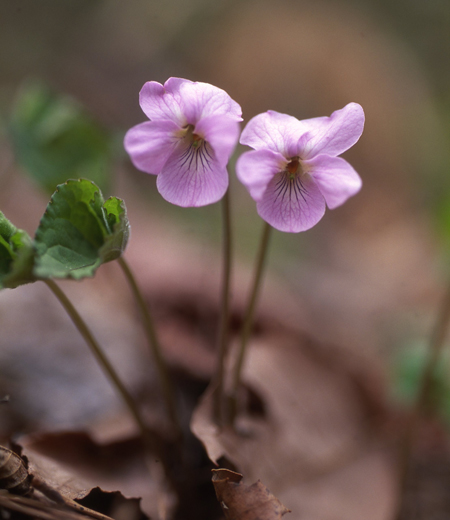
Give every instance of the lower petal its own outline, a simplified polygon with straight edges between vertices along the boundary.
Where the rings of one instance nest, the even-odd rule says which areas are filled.
[[[225,165],[220,164],[215,157],[214,150],[205,142],[197,148],[184,142],[180,142],[166,163],[157,180],[157,187],[161,195],[168,201],[181,207],[195,207],[207,205],[218,201],[223,197],[228,187],[228,173]]]
[[[257,204],[257,209],[260,216],[267,222],[276,229],[286,232],[300,232],[312,228],[323,216],[326,208],[325,200],[314,181],[308,174],[299,176],[291,181],[285,172],[280,172],[270,181],[262,198]]]
[[[328,208],[333,209],[341,205],[350,197],[356,194],[362,186],[362,182],[358,174],[348,162],[341,158],[337,157],[331,157],[324,155],[320,155],[309,161],[303,163],[307,165],[309,173],[313,178],[326,201]]]
[[[238,178],[247,188],[251,196],[255,201],[259,201],[262,197],[269,183],[277,173],[285,169],[287,161],[280,153],[269,150],[256,150],[243,153],[236,162],[236,173]]]
[[[167,160],[173,152],[179,138],[175,135],[179,128],[174,122],[166,120],[167,121],[151,121],[142,123],[130,129],[126,134],[124,140],[124,146],[132,161],[136,168],[147,173],[154,174],[159,174]]]

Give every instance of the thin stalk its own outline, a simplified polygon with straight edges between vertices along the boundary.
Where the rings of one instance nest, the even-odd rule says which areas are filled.
[[[265,223],[258,253],[256,268],[249,300],[247,306],[242,329],[240,346],[237,361],[234,370],[233,375],[231,400],[230,404],[231,422],[233,422],[237,411],[237,395],[241,380],[241,375],[245,357],[247,344],[252,330],[254,313],[257,300],[261,284],[262,276],[267,256],[269,240],[272,227],[267,223]]]
[[[119,257],[118,262],[123,271],[131,289],[141,313],[143,323],[149,346],[155,361],[161,384],[165,404],[170,421],[175,429],[175,433],[177,437],[181,437],[181,428],[176,411],[176,407],[173,387],[161,349],[151,315],[142,293],[132,272],[128,264],[123,257]]]
[[[420,427],[420,422],[426,410],[430,394],[433,388],[433,377],[441,354],[445,339],[447,335],[450,322],[450,284],[445,295],[434,327],[430,339],[428,353],[428,360],[422,376],[420,387],[411,418],[406,431],[399,460],[400,478],[400,495],[399,506],[395,518],[399,520],[403,517],[402,507],[407,491],[408,477],[410,472],[412,455],[414,443]]]
[[[222,200],[223,226],[223,256],[220,318],[218,336],[218,353],[216,375],[216,387],[214,395],[214,415],[217,422],[222,425],[224,418],[224,365],[227,352],[229,336],[230,304],[230,285],[231,275],[232,241],[230,206],[229,189]]]
[[[146,425],[134,400],[122,382],[120,378],[86,324],[78,312],[65,294],[57,284],[52,279],[43,280],[62,305],[86,342],[102,368],[115,387],[125,403],[129,411],[133,417],[141,432],[144,440],[148,441],[148,430]]]

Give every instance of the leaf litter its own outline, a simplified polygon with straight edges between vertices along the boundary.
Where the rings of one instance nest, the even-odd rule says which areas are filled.
[[[368,406],[369,395],[362,399],[354,380],[341,368],[312,355],[310,349],[320,349],[319,345],[278,335],[254,341],[249,351],[244,379],[245,384],[257,394],[265,405],[265,413],[254,414],[251,410],[241,410],[234,428],[217,426],[212,419],[212,388],[206,393],[193,415],[191,426],[194,433],[203,443],[212,461],[221,464],[225,463],[243,473],[251,481],[261,479],[277,497],[300,517],[355,520],[362,517],[376,520],[386,518],[395,501],[396,481],[394,461],[373,427],[373,413],[380,410],[376,395],[372,399],[372,405]],[[368,380],[373,375],[366,369]]]
[[[212,481],[214,486],[217,498],[220,503],[226,519],[229,520],[279,520],[285,514],[290,512],[259,480],[250,486],[246,485],[241,482],[243,475],[226,469],[218,469],[213,471]]]
[[[32,477],[31,486],[49,498],[61,496],[63,501],[75,506],[74,501],[84,507],[100,512],[117,520],[147,520],[151,515],[144,514],[143,508],[149,510],[155,516],[154,504],[161,506],[166,495],[155,471],[150,475],[142,449],[142,444],[138,438],[128,439],[107,444],[96,443],[86,432],[61,432],[43,433],[21,437],[15,448],[20,448],[27,463],[29,473]]]

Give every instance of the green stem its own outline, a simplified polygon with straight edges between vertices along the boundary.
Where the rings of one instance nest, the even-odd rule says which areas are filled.
[[[237,362],[234,368],[230,409],[231,416],[230,419],[233,423],[237,410],[237,395],[241,380],[241,375],[243,367],[247,344],[252,330],[254,313],[259,292],[261,285],[261,281],[267,256],[269,240],[272,228],[269,224],[265,223],[258,253],[256,268],[251,291],[242,328],[241,339]]]
[[[440,309],[439,314],[430,338],[428,360],[423,373],[420,387],[411,418],[406,431],[399,460],[400,486],[400,497],[398,510],[395,517],[398,520],[403,518],[402,508],[407,491],[408,479],[411,467],[412,455],[414,443],[420,427],[420,423],[429,402],[429,397],[433,387],[433,378],[442,350],[449,326],[450,320],[450,285],[449,285]]]
[[[230,305],[230,284],[231,274],[232,242],[231,225],[230,206],[229,189],[222,200],[223,224],[223,257],[221,299],[221,308],[218,337],[218,354],[216,374],[216,387],[214,395],[214,415],[217,422],[222,425],[224,418],[224,365],[227,352],[229,333]]]
[[[78,312],[74,307],[68,298],[58,285],[52,279],[42,280],[55,295],[66,311],[82,336],[88,345],[102,368],[113,384],[125,403],[139,428],[145,440],[148,440],[148,430],[137,406],[132,397],[122,382],[120,378],[86,324]]]
[[[123,271],[131,289],[141,313],[143,324],[146,334],[149,346],[155,361],[161,384],[166,407],[169,418],[174,428],[177,437],[181,437],[181,428],[178,419],[175,402],[173,386],[162,353],[152,318],[147,305],[134,276],[128,264],[123,257],[119,257],[118,262]]]

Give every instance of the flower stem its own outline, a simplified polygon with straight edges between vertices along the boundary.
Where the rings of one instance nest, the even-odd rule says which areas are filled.
[[[229,333],[230,305],[230,288],[231,270],[232,248],[231,218],[230,213],[230,199],[228,190],[222,200],[223,224],[223,257],[221,299],[221,308],[218,337],[218,353],[216,375],[216,387],[214,395],[214,412],[215,420],[221,425],[224,420],[224,365],[227,352]]]
[[[122,382],[119,376],[107,358],[105,354],[83,319],[62,290],[52,279],[43,280],[62,305],[86,342],[102,368],[113,384],[125,403],[139,428],[145,441],[148,441],[148,429],[134,400]]]
[[[406,430],[399,459],[400,495],[398,510],[396,514],[396,519],[401,520],[404,516],[402,509],[407,492],[409,474],[411,469],[412,456],[414,444],[420,427],[420,423],[429,402],[430,393],[433,389],[434,377],[435,371],[439,360],[450,323],[450,284],[443,299],[437,319],[430,338],[428,353],[428,359],[422,377],[419,390],[409,424]]]
[[[241,339],[237,362],[234,368],[230,406],[230,421],[233,422],[237,412],[237,395],[241,380],[241,375],[243,367],[247,344],[249,339],[253,324],[253,320],[255,308],[261,284],[262,276],[267,256],[269,240],[272,227],[267,223],[265,223],[258,253],[255,273],[249,300],[247,306],[242,328]]]
[[[175,435],[181,438],[181,427],[178,420],[176,409],[173,386],[169,376],[166,364],[164,360],[152,318],[147,305],[134,276],[128,264],[123,257],[119,257],[118,262],[123,271],[131,289],[141,313],[143,323],[149,346],[155,361],[161,384],[166,407],[169,418],[175,430]]]

